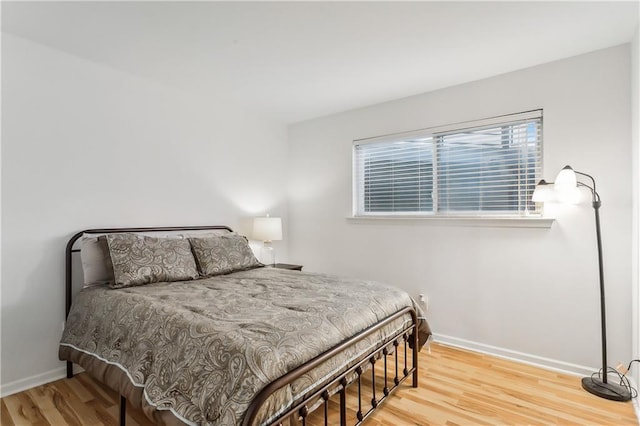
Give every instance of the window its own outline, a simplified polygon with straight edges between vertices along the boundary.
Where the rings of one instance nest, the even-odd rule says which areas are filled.
[[[541,139],[542,111],[538,110],[479,121],[372,139],[354,141],[354,216],[399,215],[460,215],[487,216],[494,215],[521,216],[539,212],[531,199],[537,181],[541,173],[542,144]]]

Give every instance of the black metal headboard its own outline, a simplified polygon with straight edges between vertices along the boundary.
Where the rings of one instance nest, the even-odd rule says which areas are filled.
[[[67,243],[65,255],[66,266],[65,301],[65,319],[70,312],[73,294],[72,271],[72,253],[81,251],[73,248],[76,241],[84,234],[103,234],[114,233],[137,232],[154,232],[177,231],[192,231],[215,230],[224,230],[234,232],[230,227],[219,225],[213,225],[209,226],[190,226],[168,227],[149,227],[127,228],[118,228],[90,229],[78,232]]]

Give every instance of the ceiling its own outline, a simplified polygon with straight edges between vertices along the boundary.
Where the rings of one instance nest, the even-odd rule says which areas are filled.
[[[333,2],[6,2],[2,3],[2,31],[36,42],[139,77],[212,99],[242,105],[275,120],[290,123],[430,91],[612,46],[629,42],[638,28],[638,2]]]

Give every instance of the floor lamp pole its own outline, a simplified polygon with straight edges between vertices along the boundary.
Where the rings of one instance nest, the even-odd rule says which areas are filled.
[[[600,302],[601,326],[602,364],[602,373],[599,378],[596,374],[582,379],[582,387],[589,392],[600,397],[617,401],[627,401],[631,399],[630,391],[627,388],[615,383],[608,383],[607,373],[608,375],[606,326],[606,312],[605,295],[601,233],[599,211],[601,204],[600,199],[593,200],[593,206],[595,213],[595,219],[597,243],[599,268]]]
[[[603,379],[603,383],[607,383],[607,352],[606,320],[606,311],[605,294],[604,281],[603,260],[602,249],[601,234],[599,210],[601,202],[596,200],[593,204],[595,215],[596,232],[598,253],[599,271],[600,301],[601,323],[601,334],[602,356]]]

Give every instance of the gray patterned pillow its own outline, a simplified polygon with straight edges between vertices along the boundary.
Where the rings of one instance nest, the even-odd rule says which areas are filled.
[[[201,275],[206,276],[220,275],[242,270],[255,268],[263,266],[255,257],[252,250],[249,246],[248,241],[244,236],[232,234],[233,235],[223,235],[207,238],[189,238],[194,255]]]
[[[115,282],[110,287],[120,288],[158,282],[182,281],[198,278],[198,273],[195,261],[188,240],[172,238],[160,238],[131,234],[121,233],[123,234],[108,234],[102,237],[106,239],[113,266]]]

